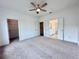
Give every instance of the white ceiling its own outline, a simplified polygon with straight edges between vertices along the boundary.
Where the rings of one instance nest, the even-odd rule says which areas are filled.
[[[78,1],[79,3],[79,0],[0,0],[0,6],[1,8],[5,8],[14,10],[22,12],[27,14],[28,13],[32,15],[38,15],[34,12],[36,11],[28,11],[28,10],[33,8],[33,6],[29,3],[32,2],[44,4],[42,3],[47,2],[49,4],[45,7],[43,8],[49,11],[45,12],[40,12],[39,16],[40,15],[44,15],[49,13],[47,12],[53,11],[51,12],[62,10],[64,8],[68,8],[66,7],[71,6],[77,3]]]

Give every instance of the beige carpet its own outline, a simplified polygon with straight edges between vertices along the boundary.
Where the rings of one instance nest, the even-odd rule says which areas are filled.
[[[79,47],[72,43],[70,43],[62,41],[57,40],[44,37],[37,37],[35,38],[34,38],[22,41],[21,42],[15,41],[9,45],[5,47],[1,48],[0,49],[0,59],[79,59]]]

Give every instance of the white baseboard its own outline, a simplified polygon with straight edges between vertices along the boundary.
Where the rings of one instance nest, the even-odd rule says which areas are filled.
[[[39,34],[34,35],[36,34],[29,34],[31,35],[27,35],[26,37],[18,39],[20,40],[20,41],[29,39],[35,37],[39,36]]]

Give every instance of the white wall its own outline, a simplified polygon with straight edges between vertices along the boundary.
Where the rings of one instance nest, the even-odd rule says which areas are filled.
[[[75,5],[76,6],[74,6],[64,9],[61,11],[57,13],[56,14],[57,17],[64,17],[65,24],[64,33],[64,40],[67,41],[73,42],[77,43],[78,41],[78,37],[79,35],[78,34],[79,30],[78,32],[79,25],[78,27],[79,23],[78,25],[79,17],[79,7]],[[53,16],[54,15],[49,15],[44,17],[40,18],[43,20],[50,20]],[[45,35],[47,35],[47,31],[49,34],[48,29],[48,28],[47,24],[45,24],[46,28],[45,26],[45,32],[46,30]],[[44,22],[47,23],[47,21]]]
[[[78,31],[78,46],[79,44],[79,2],[77,6],[77,12],[76,10],[77,14],[77,19],[78,17],[77,21]]]
[[[79,15],[78,11],[79,12],[78,10],[79,6],[78,8],[75,4],[75,6],[70,7],[66,9],[65,9],[57,14],[59,16],[63,16],[65,21],[65,23],[64,28],[65,26],[64,31],[65,29],[64,33],[65,37],[64,35],[64,40],[77,43],[78,41],[78,22],[79,18],[77,17],[79,17],[78,13]]]
[[[9,44],[9,40],[7,39],[9,39],[8,35],[7,24],[5,19],[4,21],[1,17],[0,22],[0,46],[4,45]]]
[[[18,20],[19,25],[18,23],[19,29],[19,40],[22,40],[27,39],[31,37],[33,37],[39,35],[38,26],[39,28],[38,23],[38,18],[36,18],[30,15],[26,15],[22,13],[20,13],[17,11],[10,10],[8,9],[0,8],[0,46],[4,45],[9,44],[9,37],[8,30],[7,19],[14,19]]]
[[[19,29],[20,33],[19,31],[20,35],[20,40],[22,40],[26,39],[36,36],[40,35],[39,34],[39,23],[38,19],[30,16],[26,17],[28,16],[23,16],[21,21],[20,19],[19,22]]]

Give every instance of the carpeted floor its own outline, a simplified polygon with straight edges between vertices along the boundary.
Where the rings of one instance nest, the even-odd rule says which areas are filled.
[[[64,42],[66,41],[61,41],[54,39],[52,39],[44,37],[38,37],[34,38],[22,41],[19,42],[17,41],[12,42],[10,45],[3,47],[0,48],[0,59],[79,59],[79,47],[76,45],[72,43]]]

